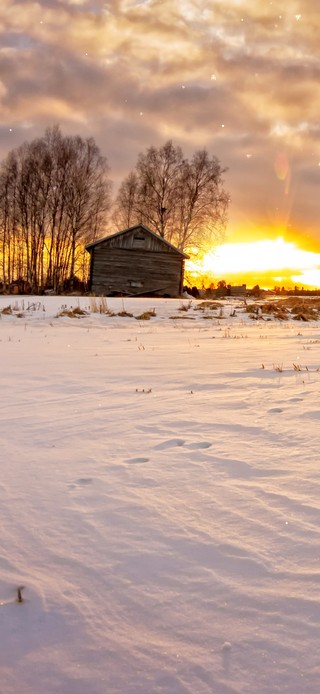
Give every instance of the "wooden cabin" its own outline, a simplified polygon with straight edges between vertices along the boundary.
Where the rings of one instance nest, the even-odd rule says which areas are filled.
[[[175,297],[182,293],[184,269],[184,260],[189,257],[143,224],[139,224],[89,244],[85,248],[91,255],[89,290],[97,295],[110,296],[120,295],[127,296],[149,295]]]
[[[228,295],[232,297],[239,297],[246,296],[247,292],[247,288],[245,283],[241,285],[230,285],[230,294],[228,291]]]

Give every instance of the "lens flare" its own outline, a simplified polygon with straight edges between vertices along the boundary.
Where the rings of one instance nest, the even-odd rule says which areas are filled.
[[[287,156],[285,152],[279,152],[275,158],[274,167],[277,178],[282,181],[286,180],[289,175],[290,170],[289,161]]]

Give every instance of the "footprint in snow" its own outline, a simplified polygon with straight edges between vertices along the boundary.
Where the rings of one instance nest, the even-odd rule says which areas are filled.
[[[168,448],[175,447],[180,447],[184,445],[185,444],[185,440],[181,439],[170,439],[168,440],[163,442],[155,446],[155,450],[164,450]]]
[[[284,411],[281,408],[275,407],[276,408],[272,408],[268,410],[268,413],[281,413]]]
[[[145,463],[149,462],[149,458],[143,457],[135,457],[137,458],[132,458],[127,460],[128,463],[132,464],[136,464]]]
[[[213,445],[209,442],[203,441],[201,442],[196,442],[189,444],[188,443],[188,448],[196,450],[203,449],[207,449],[211,447]]]
[[[94,482],[93,478],[78,478],[74,483],[70,484],[69,484],[68,488],[71,490],[75,489],[79,486],[85,486],[89,485]]]

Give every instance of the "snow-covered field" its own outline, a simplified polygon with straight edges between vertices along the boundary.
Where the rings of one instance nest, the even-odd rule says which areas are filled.
[[[138,314],[155,308],[156,315],[147,320],[93,313],[78,318],[56,317],[63,304],[90,309],[90,299],[69,297],[24,298],[0,297],[0,311],[10,303],[17,310],[0,318],[1,398],[0,694],[318,694],[320,690],[320,473],[319,446],[320,322],[250,320],[238,300],[223,302],[224,310],[202,312],[186,300],[108,299],[110,309]],[[22,603],[15,602],[19,584],[24,586]]]

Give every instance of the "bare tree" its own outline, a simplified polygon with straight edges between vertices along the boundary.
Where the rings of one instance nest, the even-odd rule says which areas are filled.
[[[74,277],[78,242],[84,245],[89,239],[94,241],[102,227],[105,217],[110,205],[110,183],[108,179],[108,169],[105,158],[101,156],[98,148],[92,138],[83,141],[79,136],[71,139],[73,158],[66,193],[66,210],[68,221],[70,244],[70,277]]]
[[[6,161],[0,172],[0,249],[2,272],[2,277],[5,288],[9,287],[12,281],[15,270],[16,259],[18,258],[19,270],[20,275],[23,270],[20,266],[21,259],[20,252],[20,242],[19,228],[17,222],[17,160],[14,153],[8,156]]]
[[[119,229],[138,223],[144,223],[152,228],[161,236],[169,240],[172,233],[172,222],[177,202],[179,175],[184,161],[180,147],[175,147],[170,140],[161,148],[150,147],[144,154],[140,154],[134,171],[130,172],[121,185],[115,202],[113,218]]]
[[[170,237],[172,219],[177,203],[179,182],[184,163],[182,152],[179,147],[174,147],[172,141],[168,141],[164,146],[157,149],[151,146],[145,154],[139,154],[136,168],[139,181],[139,190],[137,211],[143,221],[163,237]]]
[[[138,195],[139,187],[138,176],[136,172],[132,170],[121,184],[117,195],[114,207],[113,220],[118,229],[128,228],[140,222],[138,207]]]
[[[60,291],[67,278],[73,281],[80,258],[80,268],[84,267],[83,245],[101,234],[110,205],[111,188],[108,165],[92,138],[85,140],[79,137],[64,137],[56,125],[46,131],[45,136],[23,145],[9,154],[0,167],[0,241],[2,245],[3,268],[3,278],[10,283],[13,277],[13,259],[20,259],[20,268],[34,293],[48,286]]]
[[[140,154],[134,171],[130,173],[121,185],[116,199],[114,216],[119,228],[137,223],[144,223],[164,238],[173,243],[181,250],[190,251],[200,250],[211,246],[221,238],[226,224],[229,197],[224,188],[223,175],[225,171],[216,156],[210,157],[206,150],[196,151],[190,162],[184,157],[180,148],[173,145],[172,141],[168,141],[164,146],[159,148],[151,147],[144,154]]]
[[[179,197],[177,207],[177,215],[174,233],[174,240],[178,248],[188,250],[195,246],[200,251],[206,249],[221,240],[226,225],[229,200],[229,195],[224,189],[223,175],[226,170],[222,168],[218,159],[214,156],[210,158],[206,149],[195,152],[190,162],[185,162],[181,172],[181,183],[179,187]]]
[[[52,183],[53,165],[52,157],[43,139],[37,139],[31,143],[23,145],[17,150],[18,164],[17,196],[18,210],[18,222],[24,240],[26,255],[26,280],[30,284],[32,292],[38,292],[45,280],[45,259],[44,254],[48,220],[48,205]]]

